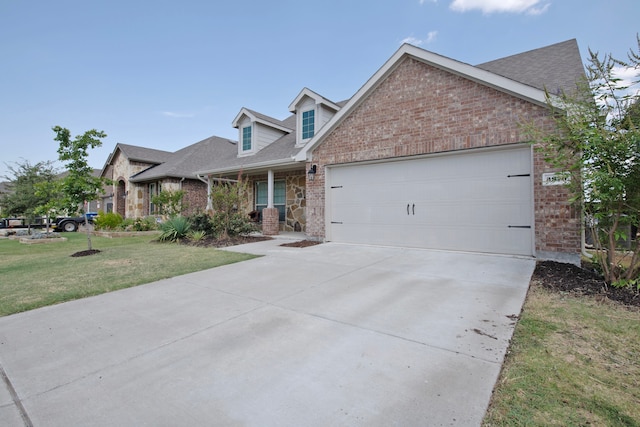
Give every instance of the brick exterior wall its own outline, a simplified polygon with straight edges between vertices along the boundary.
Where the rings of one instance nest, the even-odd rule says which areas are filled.
[[[313,161],[307,164],[307,170],[312,163],[318,166],[315,181],[307,183],[307,215],[306,232],[310,237],[323,239],[325,235],[325,166],[369,160],[386,159],[527,142],[518,123],[533,121],[537,126],[554,126],[547,109],[407,57],[396,68],[313,152]],[[569,205],[567,189],[560,186],[545,187],[541,185],[542,173],[553,171],[544,161],[541,154],[534,150],[534,168],[535,240],[536,252],[577,254],[580,250],[580,232],[579,213]]]
[[[276,208],[264,208],[262,211],[262,233],[265,235],[277,235],[279,231],[279,210]]]
[[[183,209],[182,214],[188,216],[200,212],[205,212],[207,204],[207,184],[199,180],[187,179],[182,182],[182,189],[185,193],[183,201]]]

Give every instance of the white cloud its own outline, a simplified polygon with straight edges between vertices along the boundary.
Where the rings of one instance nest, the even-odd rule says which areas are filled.
[[[621,80],[617,84],[618,88],[626,87],[627,88],[624,92],[630,95],[638,96],[640,92],[639,84],[640,70],[632,67],[615,66],[612,71],[614,77]]]
[[[419,0],[419,4],[421,5],[427,2],[427,1],[433,3],[437,3],[438,0]]]
[[[401,41],[400,44],[408,43],[417,46],[421,46],[425,44],[428,44],[432,42],[436,39],[438,32],[436,31],[430,31],[425,39],[419,39],[412,36],[406,38]]]
[[[532,7],[526,10],[527,15],[533,15],[535,16],[544,14],[549,8],[551,4],[550,2],[539,7]]]
[[[174,112],[166,111],[165,111],[161,113],[164,116],[174,118],[191,118],[195,117],[195,114],[191,113]]]
[[[456,12],[466,12],[474,10],[481,10],[484,14],[499,13],[525,13],[533,15],[539,15],[547,11],[550,5],[548,2],[543,3],[544,0],[453,0],[449,7]]]

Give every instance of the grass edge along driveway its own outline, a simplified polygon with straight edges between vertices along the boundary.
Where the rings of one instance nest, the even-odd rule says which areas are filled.
[[[92,237],[92,248],[102,251],[95,255],[80,257],[70,257],[75,253],[87,249],[86,235],[82,233],[64,233],[68,240],[46,244],[26,245],[16,240],[0,239],[0,317],[41,307],[122,289],[202,270],[255,258],[255,255],[236,253],[214,249],[167,243],[158,243],[150,236],[115,238]]]
[[[487,413],[482,426],[640,426],[640,339],[640,309],[590,296],[576,296],[545,289],[534,280],[530,288]]]

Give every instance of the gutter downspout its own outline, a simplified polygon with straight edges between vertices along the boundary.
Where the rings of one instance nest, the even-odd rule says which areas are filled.
[[[211,188],[212,184],[211,183],[211,179],[210,175],[208,175],[206,180],[200,175],[196,175],[199,180],[206,184],[207,184],[207,204],[205,210],[207,211],[211,211],[213,210],[212,206],[211,193]]]

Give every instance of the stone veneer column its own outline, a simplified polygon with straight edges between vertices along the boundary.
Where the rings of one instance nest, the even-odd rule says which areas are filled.
[[[262,211],[262,231],[263,235],[279,235],[279,212],[278,208],[264,208]]]

